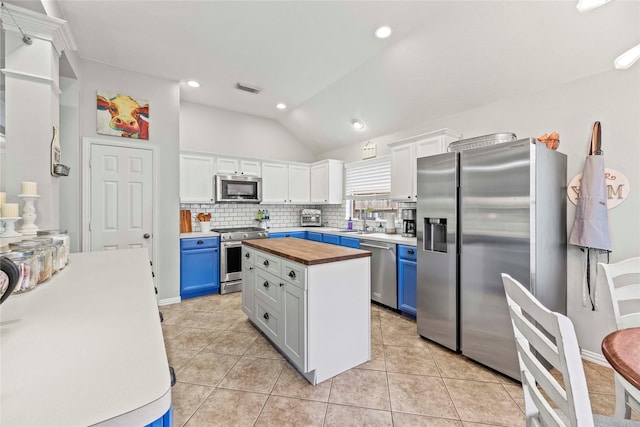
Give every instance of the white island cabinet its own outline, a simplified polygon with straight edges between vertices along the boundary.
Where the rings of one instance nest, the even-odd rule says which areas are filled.
[[[68,266],[34,289],[24,294],[11,295],[0,308],[0,426],[144,426],[149,425],[167,427],[171,425],[171,383],[147,249],[128,249],[124,250],[72,254]]]
[[[243,242],[244,263],[243,309],[251,321],[287,358],[310,382],[314,385],[370,360],[370,252],[293,238],[247,240]]]

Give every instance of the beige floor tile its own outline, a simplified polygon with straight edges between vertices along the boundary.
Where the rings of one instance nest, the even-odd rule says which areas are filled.
[[[495,383],[444,378],[445,384],[461,420],[466,421],[507,426],[517,426],[524,425],[524,414],[509,395],[501,384]]]
[[[191,310],[196,311],[204,311],[209,312],[214,311],[218,311],[219,309],[224,303],[218,295],[214,296],[206,296],[198,299],[190,308]]]
[[[387,345],[409,347],[416,347],[428,349],[430,345],[427,340],[421,338],[418,334],[411,331],[399,329],[385,328],[383,325],[382,330],[383,345]]]
[[[603,366],[597,364],[589,361],[583,360],[583,366],[587,380],[587,384],[590,391],[594,393],[615,394],[615,386],[613,369]]]
[[[451,419],[437,418],[419,415],[397,412],[393,412],[393,425],[396,427],[427,427],[425,426],[434,427],[461,427],[464,425],[460,421]]]
[[[259,358],[243,356],[219,384],[219,388],[226,388],[263,393],[270,393],[272,390],[286,362],[279,360]]]
[[[329,402],[332,403],[356,406],[389,411],[391,408],[389,398],[389,390],[387,382],[387,376],[385,372],[361,369],[352,369],[333,378]]]
[[[171,389],[171,395],[174,412],[174,426],[182,426],[195,412],[211,393],[214,389],[214,387],[204,386],[177,382]]]
[[[414,414],[445,418],[458,419],[458,415],[455,410],[453,403],[449,395],[441,378],[417,375],[388,373],[390,395],[392,411],[404,412]]]
[[[229,426],[248,427],[253,426],[269,395],[233,390],[221,389],[217,388],[188,421],[186,427],[196,427]]]
[[[271,393],[273,395],[305,399],[326,402],[328,401],[329,395],[331,389],[332,379],[323,382],[315,386],[310,383],[294,368],[289,363],[285,363],[282,371]]]
[[[521,411],[525,412],[525,406],[524,395],[523,390],[521,385],[515,383],[511,384],[502,384],[505,389],[521,410]]]
[[[227,312],[238,314],[242,313],[242,299],[239,297],[233,297],[235,298],[228,299],[221,304],[217,309],[218,311]]]
[[[254,426],[275,426],[282,427],[289,426],[293,427],[304,426],[323,426],[327,403],[276,396],[270,396],[256,422]]]
[[[385,356],[384,349],[383,345],[379,344],[371,344],[371,360],[362,364],[357,367],[363,369],[368,369],[381,371],[385,371],[386,367],[385,362]]]
[[[232,324],[227,330],[230,331],[234,331],[246,333],[252,333],[255,335],[259,334],[258,330],[251,324],[246,316],[242,316]]]
[[[167,346],[166,348],[168,361],[170,366],[173,367],[176,371],[190,361],[198,352],[194,350],[188,350],[184,349],[174,348]]]
[[[430,350],[427,348],[390,346],[385,346],[384,348],[387,371],[392,372],[420,375],[439,376],[439,372]]]
[[[371,330],[371,344],[377,344],[382,345],[383,343],[382,334],[380,325],[373,325],[372,323]]]
[[[459,354],[439,349],[433,352],[433,356],[440,373],[443,378],[453,378],[479,381],[498,382],[497,377],[489,370]]]
[[[609,416],[613,416],[615,411],[615,395],[609,394],[593,393],[589,393],[589,396],[593,413],[603,415]]]
[[[169,345],[173,348],[180,348],[190,350],[195,350],[199,351],[206,347],[210,343],[218,336],[220,332],[212,330],[195,328],[185,328],[185,330],[178,336],[169,341]]]
[[[247,333],[227,330],[220,333],[220,335],[210,342],[210,344],[204,349],[207,351],[218,353],[238,355],[240,356],[244,354],[257,338],[256,334]]]
[[[182,367],[176,371],[176,376],[179,381],[188,383],[212,386],[216,386],[233,367],[239,361],[239,356],[219,354],[218,353],[200,352]]]
[[[163,337],[165,341],[169,340],[176,337],[186,330],[186,328],[179,326],[173,325],[169,325],[162,323],[161,328],[162,326]]]
[[[468,422],[464,422],[462,423],[463,427],[495,427],[495,425],[491,424],[487,424]],[[525,423],[523,423],[522,426],[523,427],[525,426]],[[513,426],[516,427],[518,426]]]
[[[393,423],[390,411],[386,411],[349,406],[329,404],[327,410],[324,427],[361,427],[359,426],[376,427],[393,426]]]
[[[276,348],[262,335],[258,335],[256,339],[247,350],[245,353],[245,356],[250,356],[262,358],[266,358],[283,360],[284,358]]]

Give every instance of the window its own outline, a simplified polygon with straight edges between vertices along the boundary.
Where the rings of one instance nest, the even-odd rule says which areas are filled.
[[[390,200],[391,178],[391,167],[390,156],[383,156],[375,159],[345,164],[345,191],[346,207],[345,218],[361,219],[366,216],[367,220],[382,222],[386,221],[385,213],[393,213],[398,214],[398,205]]]

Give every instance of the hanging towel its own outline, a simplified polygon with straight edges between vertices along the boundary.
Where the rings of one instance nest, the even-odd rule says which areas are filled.
[[[580,192],[577,199],[576,216],[569,239],[569,243],[580,247],[586,252],[586,275],[583,285],[583,301],[586,306],[586,293],[590,298],[593,311],[596,307],[595,298],[596,291],[595,286],[591,287],[591,254],[595,255],[598,262],[602,251],[610,252],[612,248],[609,230],[607,202],[607,192],[605,176],[604,158],[601,148],[601,129],[600,122],[594,123],[589,155],[586,158],[581,181]]]

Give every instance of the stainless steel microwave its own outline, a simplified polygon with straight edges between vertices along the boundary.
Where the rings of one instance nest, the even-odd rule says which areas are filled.
[[[215,203],[260,203],[262,199],[262,178],[258,177],[231,175],[215,175]]]

